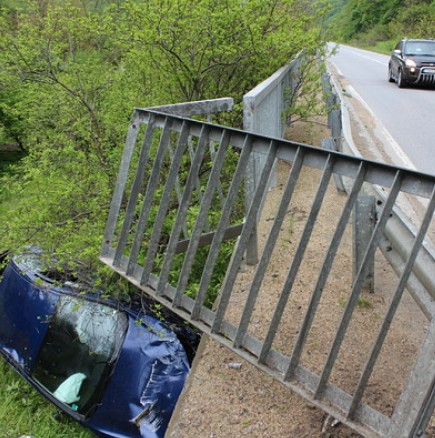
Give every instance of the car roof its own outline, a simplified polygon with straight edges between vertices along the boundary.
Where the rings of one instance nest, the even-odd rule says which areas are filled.
[[[421,42],[431,41],[435,41],[435,39],[431,38],[425,38],[427,39],[422,38],[420,39],[402,39],[402,41],[406,42],[408,41],[415,42],[419,41],[418,42],[422,41]]]

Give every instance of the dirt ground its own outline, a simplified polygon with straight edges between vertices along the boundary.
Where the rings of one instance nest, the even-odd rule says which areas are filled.
[[[204,336],[189,379],[166,436],[170,438],[255,437],[296,438],[351,438],[361,436],[340,423],[336,424],[324,413],[223,346]],[[363,400],[387,415],[391,415],[425,334],[426,319],[407,292],[403,299]],[[376,335],[398,281],[397,277],[381,254],[377,254],[375,264],[375,292],[363,294],[355,313],[350,331],[338,359],[338,371],[332,375],[332,381],[351,393],[365,362],[370,343]],[[294,247],[307,218],[310,200],[318,185],[319,171],[306,169],[295,193],[278,247],[274,253],[266,279],[250,324],[250,331],[261,338],[268,326],[272,312],[286,275]],[[276,343],[279,348],[288,351],[295,338],[313,288],[324,251],[328,246],[346,197],[331,183],[295,284],[296,291],[292,295]],[[352,280],[352,228],[350,223],[342,242],[320,305],[319,315],[314,322],[300,363],[317,373],[321,370],[342,314]],[[264,245],[282,192],[282,187],[291,167],[289,163],[278,163],[278,185],[269,192],[262,212],[260,224],[260,246]],[[227,315],[232,320],[239,318],[255,269],[247,267],[239,274]],[[294,125],[287,135],[291,140],[320,146],[320,140],[329,136],[325,126],[317,123]],[[435,436],[432,429],[428,436]]]

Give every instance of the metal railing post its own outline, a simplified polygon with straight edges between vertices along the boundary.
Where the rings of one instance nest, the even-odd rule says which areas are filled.
[[[358,272],[365,255],[366,249],[374,230],[375,224],[375,197],[370,195],[363,195],[358,197],[354,208],[353,229],[353,278],[355,278]],[[370,293],[374,293],[374,258],[370,263],[366,277],[363,283],[362,288]]]

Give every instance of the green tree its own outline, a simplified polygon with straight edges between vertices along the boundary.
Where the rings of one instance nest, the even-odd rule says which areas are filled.
[[[340,39],[347,41],[352,38],[354,38],[358,35],[367,31],[378,25],[384,26],[394,18],[403,2],[403,0],[376,0],[369,2],[361,0],[349,0],[337,14],[334,19],[332,32]]]
[[[400,38],[406,36],[409,38],[432,38],[435,33],[435,2],[427,3],[411,4],[407,7],[401,10],[396,19],[391,22],[390,27],[392,33]]]
[[[369,2],[361,0],[333,0],[332,16],[328,19],[328,27],[332,39],[345,42],[361,40],[366,43],[373,44],[379,41],[395,40],[405,37],[428,38],[433,36],[435,19],[435,3],[431,0],[412,0],[408,1],[398,0],[376,0]]]
[[[155,0],[88,6],[92,3],[40,2],[31,0],[12,10],[5,7],[0,16],[0,85],[2,100],[0,107],[0,122],[8,133],[29,152],[21,163],[19,171],[1,181],[3,203],[0,218],[0,248],[18,251],[25,245],[38,245],[70,269],[95,269],[108,207],[126,131],[133,108],[191,100],[229,96],[240,100],[244,93],[294,57],[302,49],[312,53],[324,44],[319,24],[326,11],[326,1],[290,0],[211,1],[207,0]]]
[[[324,13],[324,6],[321,2],[254,0],[249,1],[229,0],[220,1],[200,0],[194,2],[187,0],[171,1],[149,2],[145,5],[132,2],[124,4],[116,20],[116,31],[124,33],[130,31],[132,38],[130,55],[146,64],[152,59],[151,81],[164,85],[160,89],[160,96],[170,102],[180,99],[186,101],[229,95],[239,98],[245,91],[290,60],[302,49],[312,50],[319,47],[319,31],[313,24],[313,19]]]

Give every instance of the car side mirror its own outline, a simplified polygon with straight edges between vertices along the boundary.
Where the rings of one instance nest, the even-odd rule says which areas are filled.
[[[396,49],[395,48],[394,53],[400,56],[402,55],[402,51],[400,49]]]

